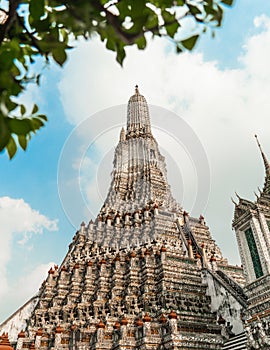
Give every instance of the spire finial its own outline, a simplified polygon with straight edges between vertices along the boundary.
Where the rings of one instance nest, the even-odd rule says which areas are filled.
[[[139,94],[139,91],[137,83],[135,86],[135,94]]]
[[[258,140],[257,135],[255,135],[256,140],[262,156],[265,168],[265,180],[264,187],[262,193],[260,190],[260,194],[262,195],[266,195],[269,196],[270,194],[270,165],[266,157]]]
[[[238,205],[234,200],[232,196],[231,199],[231,200],[233,204],[237,206]]]
[[[257,144],[261,152],[263,153],[261,146],[259,142],[257,134],[253,135],[255,136]]]
[[[125,141],[126,137],[124,128],[122,127],[120,134],[120,140],[121,142]]]
[[[263,151],[260,143],[259,142],[257,135],[255,133],[255,139],[256,137],[257,144],[260,150],[263,160],[265,166],[266,174],[266,175],[270,175],[270,168],[269,163]]]
[[[238,199],[241,200],[241,198],[235,190],[235,194]]]

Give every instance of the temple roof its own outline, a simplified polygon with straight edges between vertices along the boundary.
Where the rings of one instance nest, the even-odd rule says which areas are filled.
[[[234,216],[234,220],[236,220],[246,213],[248,211],[257,209],[256,208],[256,204],[253,203],[253,202],[246,199],[241,198],[240,196],[236,194],[239,201],[237,204],[234,200],[232,200],[235,205]]]
[[[263,190],[259,190],[260,194],[258,196],[255,192],[257,199],[256,203],[249,200],[241,198],[237,193],[236,195],[238,199],[240,201],[237,203],[233,200],[232,200],[235,205],[234,216],[234,221],[235,221],[247,212],[247,211],[256,209],[258,204],[269,206],[270,204],[270,165],[268,160],[265,154],[262,149],[261,145],[259,142],[257,135],[255,135],[256,141],[258,145],[263,161],[265,169],[265,180]]]

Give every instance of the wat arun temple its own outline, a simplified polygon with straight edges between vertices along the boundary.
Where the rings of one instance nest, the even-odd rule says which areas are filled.
[[[129,100],[127,110],[127,126],[120,131],[119,142],[115,150],[111,184],[105,201],[96,218],[87,224],[82,223],[75,235],[61,264],[50,269],[47,277],[36,294],[0,326],[0,349],[81,350],[174,350],[270,349],[270,164],[257,140],[265,167],[265,184],[255,202],[240,198],[235,203],[233,225],[236,235],[241,259],[242,267],[230,265],[213,238],[203,216],[196,218],[190,216],[174,198],[167,180],[165,160],[152,133],[148,105],[136,86],[135,93]]]

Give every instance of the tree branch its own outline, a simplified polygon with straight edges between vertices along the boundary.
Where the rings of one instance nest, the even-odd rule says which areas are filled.
[[[13,23],[16,18],[16,12],[19,4],[19,0],[10,0],[9,3],[8,17],[4,24],[0,25],[0,47],[7,33],[11,27]]]
[[[31,42],[33,47],[35,47],[41,55],[44,55],[44,53],[39,46],[38,41],[38,39],[33,35],[34,34],[30,32],[25,25],[21,17],[17,15],[17,19],[19,23],[25,31],[30,39]]]
[[[138,33],[134,34],[129,33],[124,30],[118,20],[118,16],[115,15],[108,10],[109,6],[105,7],[97,0],[94,1],[92,1],[92,5],[98,10],[101,12],[105,12],[108,23],[114,28],[115,32],[120,40],[122,40],[125,44],[129,45],[134,44],[136,40],[140,38],[147,32],[153,32],[158,30],[158,31],[163,28],[167,25],[170,25],[180,21],[183,18],[187,16],[187,12],[179,18],[176,19],[172,21],[167,22],[161,25],[157,24],[157,25],[150,28],[147,28],[147,30],[142,29],[142,31]]]

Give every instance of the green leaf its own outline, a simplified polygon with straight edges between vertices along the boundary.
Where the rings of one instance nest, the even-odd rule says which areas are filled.
[[[123,61],[126,55],[124,48],[120,46],[118,46],[117,49],[117,62],[120,63],[121,66],[123,63]]]
[[[23,150],[26,150],[27,146],[27,139],[25,135],[19,135],[18,137],[18,141],[20,145]]]
[[[212,6],[206,5],[205,4],[204,9],[207,15],[211,15],[215,16],[216,12],[216,11]]]
[[[20,44],[20,40],[19,42],[18,38],[12,38],[12,40],[10,42],[10,47],[12,51],[12,54],[16,57],[18,57],[20,53],[21,49]]]
[[[26,109],[24,105],[20,105],[20,111],[22,116],[26,113]]]
[[[21,73],[17,66],[15,65],[14,64],[11,70],[12,76],[14,77],[18,77]]]
[[[132,34],[137,35],[143,32],[144,28],[145,24],[146,25],[148,17],[148,14],[146,14],[142,12],[140,16],[133,16],[133,13],[132,16],[132,20],[133,24],[131,28],[126,31],[130,34]]]
[[[8,142],[11,135],[10,132],[7,122],[7,118],[4,118],[4,117],[0,115],[0,151],[2,151],[6,146]]]
[[[15,133],[17,135],[27,135],[30,131],[31,133],[32,129],[31,120],[27,118],[22,119],[12,118],[7,118],[9,128],[11,132],[11,133]]]
[[[14,110],[18,105],[18,104],[9,99],[7,99],[6,102],[6,106],[10,112],[11,111]]]
[[[145,49],[145,48],[147,44],[145,37],[146,36],[144,36],[140,37],[140,38],[136,40],[137,47],[141,50]]]
[[[232,6],[234,1],[235,0],[221,0],[221,3],[223,3],[229,6]]]
[[[208,7],[213,8],[213,0],[206,0],[204,1],[208,4],[205,6],[210,6]]]
[[[32,113],[30,114],[36,114],[34,113],[38,112],[38,107],[35,103],[32,110]]]
[[[172,13],[166,10],[163,10],[162,12],[162,16],[166,25],[167,22],[171,22],[176,20],[175,17],[175,13],[172,14]]]
[[[123,21],[124,21],[125,17],[129,15],[130,15],[129,5],[127,1],[118,1],[115,5],[117,8],[119,12],[119,19]]]
[[[44,126],[43,120],[42,122],[40,119],[36,118],[32,118],[31,121],[32,129],[34,132]]]
[[[106,48],[113,51],[116,51],[115,44],[114,40],[113,40],[109,38],[108,38],[106,42]]]
[[[66,29],[60,29],[60,31],[62,38],[62,43],[63,41],[66,45],[68,43],[68,39],[69,39],[68,33]]]
[[[176,22],[169,25],[166,25],[165,27],[168,35],[172,38],[173,38],[176,33],[177,33],[178,29],[180,26],[178,22]]]
[[[10,68],[6,68],[6,70],[4,70],[1,72],[0,79],[0,88],[3,89],[8,89],[6,90],[12,89],[15,84],[14,83],[14,79],[10,73]]]
[[[221,8],[218,4],[217,6],[217,10],[216,13],[214,17],[217,22],[217,26],[221,26],[223,15],[223,11],[222,6]]]
[[[43,20],[39,20],[39,18],[36,19],[38,20],[35,20],[31,23],[38,31],[43,32],[49,31],[50,27],[50,18],[48,14],[47,13],[47,17]],[[31,1],[32,3],[32,0]]]
[[[151,31],[155,30],[154,31],[158,30],[158,24],[159,24],[158,20],[158,16],[153,12],[148,16],[146,25],[145,25],[147,29],[151,30],[149,31]]]
[[[141,17],[142,17],[144,10],[146,10],[146,0],[138,0],[130,2],[132,4],[131,8],[131,12],[130,14],[132,18],[136,18],[137,16],[137,19]]]
[[[199,35],[195,35],[185,40],[181,41],[181,43],[186,49],[191,50],[192,50],[196,43],[199,37]]]
[[[201,14],[201,12],[199,8],[193,5],[189,4],[186,5],[188,6],[191,13],[193,15],[196,17],[196,15]]]
[[[63,65],[67,58],[67,56],[64,48],[60,46],[61,47],[57,47],[53,48],[52,53],[52,55],[55,61],[61,66]]]
[[[41,18],[44,14],[45,1],[43,0],[32,0],[30,1],[29,10],[31,15],[34,20],[37,20]]]
[[[10,160],[11,159],[13,158],[17,150],[17,146],[12,136],[11,136],[8,143],[6,147]]]
[[[10,69],[11,69],[12,65],[14,64],[13,59],[13,53],[10,49],[9,47],[4,47],[2,51],[0,53],[0,58],[1,70]]]
[[[43,38],[43,40],[39,42],[39,47],[42,52],[46,54],[50,52],[51,52],[51,50],[53,46],[49,41],[47,38]]]
[[[40,75],[39,73],[36,77],[36,83],[39,87],[40,85],[41,73]]]

